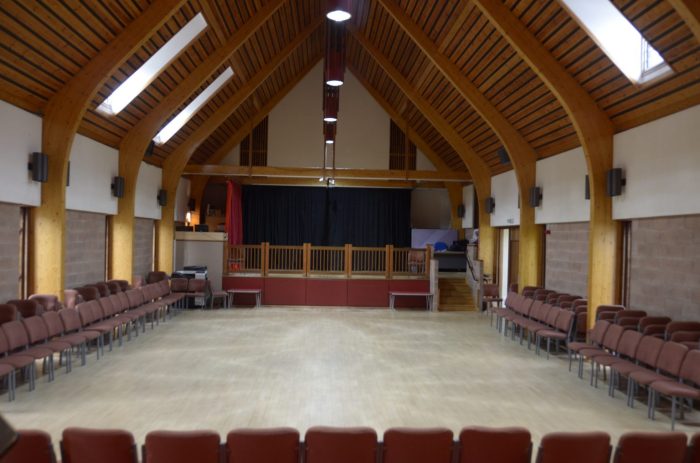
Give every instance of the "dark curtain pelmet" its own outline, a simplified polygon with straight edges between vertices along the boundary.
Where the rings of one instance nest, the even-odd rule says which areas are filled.
[[[410,247],[410,190],[401,189],[335,188],[255,186],[243,186],[243,209],[244,243],[249,244],[268,242],[274,245],[300,245],[307,242],[316,245],[341,246],[348,243],[358,246],[378,247],[390,244],[403,247]]]

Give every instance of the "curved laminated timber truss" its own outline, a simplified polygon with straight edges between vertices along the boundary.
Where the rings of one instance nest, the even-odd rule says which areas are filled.
[[[120,150],[120,175],[125,177],[125,196],[119,200],[119,213],[111,219],[110,277],[131,278],[134,195],[141,160],[163,167],[163,187],[172,199],[182,173],[192,175],[192,195],[200,200],[209,175],[237,175],[245,181],[306,183],[313,169],[233,168],[217,166],[323,56],[325,2],[320,0],[130,0],[119,2],[76,0],[61,2],[8,0],[0,4],[0,98],[43,117],[43,149],[50,158],[49,183],[43,188],[42,205],[33,211],[32,291],[58,293],[63,287],[63,235],[66,167],[74,135],[80,133]],[[610,198],[605,195],[604,174],[612,164],[612,134],[700,103],[700,10],[693,0],[611,0],[667,62],[673,73],[642,85],[630,82],[558,0],[354,0],[348,25],[347,68],[434,164],[438,172],[345,172],[348,183],[412,185],[415,180],[444,183],[454,203],[460,201],[460,185],[471,180],[481,201],[490,196],[491,176],[513,168],[521,198],[535,185],[535,161],[581,146],[585,152],[591,188],[589,299],[593,305],[617,300],[620,228],[612,219]],[[112,91],[200,11],[209,26],[117,116],[106,116],[95,110]],[[522,200],[520,212],[519,285],[540,284],[542,264],[542,227],[535,224],[534,209]],[[143,157],[157,131],[229,65],[235,74],[167,143],[155,147],[152,157]],[[164,209],[157,229],[157,267],[172,270],[173,200]],[[488,274],[493,270],[495,236],[483,207],[480,212],[480,254]],[[505,147],[511,163],[499,162],[499,148]]]

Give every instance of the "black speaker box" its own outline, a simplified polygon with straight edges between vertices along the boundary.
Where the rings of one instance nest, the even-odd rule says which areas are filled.
[[[160,189],[158,193],[157,200],[158,198],[158,204],[164,208],[167,204],[167,191],[163,189]]]
[[[113,195],[118,198],[122,198],[124,195],[125,181],[124,177],[119,176],[115,176],[114,179],[112,186],[111,184]]]
[[[529,205],[534,208],[540,206],[542,198],[542,191],[540,187],[535,186],[530,188],[529,195]]]
[[[42,182],[48,182],[48,157],[46,154],[38,152],[33,152],[29,163],[28,168],[31,172],[31,177],[33,181]]]
[[[490,214],[494,212],[495,210],[495,198],[491,197],[487,197],[484,202],[485,211]]]
[[[590,200],[590,184],[589,177],[587,174],[585,177],[585,198],[586,200]]]
[[[623,177],[623,172],[621,168],[615,168],[607,171],[607,184],[606,184],[608,196],[612,197],[621,195],[622,191],[622,187],[626,184],[626,180]]]
[[[465,207],[463,204],[459,204],[457,208],[457,216],[460,218],[464,218],[465,214]]]
[[[509,155],[504,147],[500,147],[497,151],[500,161],[501,164],[506,164],[510,163]]]

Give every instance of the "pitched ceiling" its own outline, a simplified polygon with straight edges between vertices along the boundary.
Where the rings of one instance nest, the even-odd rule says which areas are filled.
[[[610,117],[617,130],[624,130],[700,102],[700,43],[667,0],[612,0],[615,4],[665,58],[675,72],[669,77],[643,85],[632,84],[612,63],[602,50],[555,0],[503,0],[511,10],[578,81]],[[520,133],[541,159],[580,145],[568,115],[542,81],[471,2],[452,0],[393,0],[403,12]],[[409,81],[422,101],[430,105],[482,157],[494,175],[511,167],[498,162],[497,149],[502,145],[495,133],[377,0],[355,0],[348,47],[348,67],[372,93],[402,118],[452,170],[465,170],[461,157],[440,134],[439,124],[426,118],[416,103],[406,96],[395,79]],[[0,3],[0,98],[40,115],[47,101],[150,3],[146,0],[45,2],[36,0],[7,0]],[[271,2],[258,0],[190,0],[112,77],[97,94],[78,131],[116,148],[125,134],[222,43]],[[236,73],[229,83],[166,144],[157,148],[150,162],[160,163],[300,33],[323,16],[323,0],[288,0],[243,44],[219,70],[230,64]],[[222,154],[276,103],[323,56],[323,27],[319,25],[196,151],[190,162],[203,163],[220,160]],[[126,78],[200,10],[211,25],[158,78],[117,116],[105,117],[94,109]]]

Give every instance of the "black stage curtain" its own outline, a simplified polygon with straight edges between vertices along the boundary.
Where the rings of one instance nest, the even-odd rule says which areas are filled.
[[[244,244],[256,244],[267,242],[274,245],[300,245],[306,242],[317,245],[341,246],[348,243],[358,246],[380,247],[389,244],[404,247],[410,246],[410,190],[402,189],[337,188],[257,186],[249,185],[243,187],[243,210]]]

